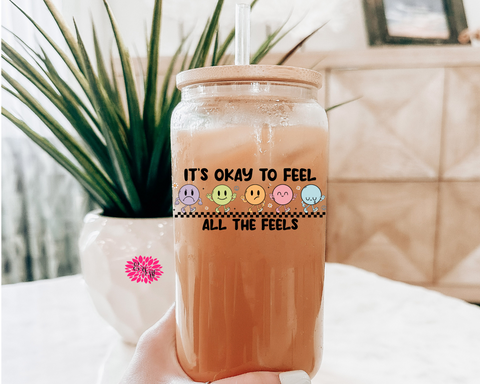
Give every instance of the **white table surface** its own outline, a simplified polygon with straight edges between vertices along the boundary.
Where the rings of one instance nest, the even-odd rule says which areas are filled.
[[[391,281],[353,267],[328,263],[326,270],[324,359],[319,373],[312,382],[316,384],[480,384],[480,307],[421,288]],[[135,348],[123,343],[115,331],[100,318],[92,304],[80,275],[49,280],[2,286],[2,384],[117,384]]]

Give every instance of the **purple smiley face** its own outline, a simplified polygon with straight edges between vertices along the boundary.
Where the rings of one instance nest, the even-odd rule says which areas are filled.
[[[184,205],[189,206],[195,204],[199,199],[200,195],[199,191],[197,187],[193,185],[188,184],[183,186],[182,186],[179,192],[179,199]]]
[[[278,185],[273,191],[272,195],[275,202],[280,205],[285,205],[291,202],[293,198],[293,193],[292,189],[288,186],[283,184],[284,185]]]

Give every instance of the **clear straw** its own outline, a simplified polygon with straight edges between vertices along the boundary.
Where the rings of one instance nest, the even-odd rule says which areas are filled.
[[[235,26],[235,65],[250,65],[250,5],[243,3],[236,3]]]

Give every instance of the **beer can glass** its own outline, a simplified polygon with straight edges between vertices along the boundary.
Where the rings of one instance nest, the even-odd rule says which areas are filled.
[[[246,65],[210,67],[188,70],[177,75],[177,85],[181,92],[181,101],[173,112],[171,127],[174,220],[175,233],[177,352],[181,366],[193,380],[203,382],[216,380],[253,371],[277,371],[304,370],[313,378],[319,367],[322,356],[323,322],[323,297],[327,187],[327,117],[317,98],[322,79],[318,72],[300,68],[281,66]]]

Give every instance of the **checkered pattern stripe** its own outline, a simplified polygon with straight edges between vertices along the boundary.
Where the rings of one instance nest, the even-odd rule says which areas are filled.
[[[277,218],[281,217],[302,218],[323,218],[327,212],[316,212],[311,212],[307,213],[303,212],[283,212],[279,213],[273,212],[264,212],[260,213],[256,212],[229,212],[225,213],[207,212],[188,212],[184,213],[180,212],[174,212],[174,217],[177,218],[242,218]]]

